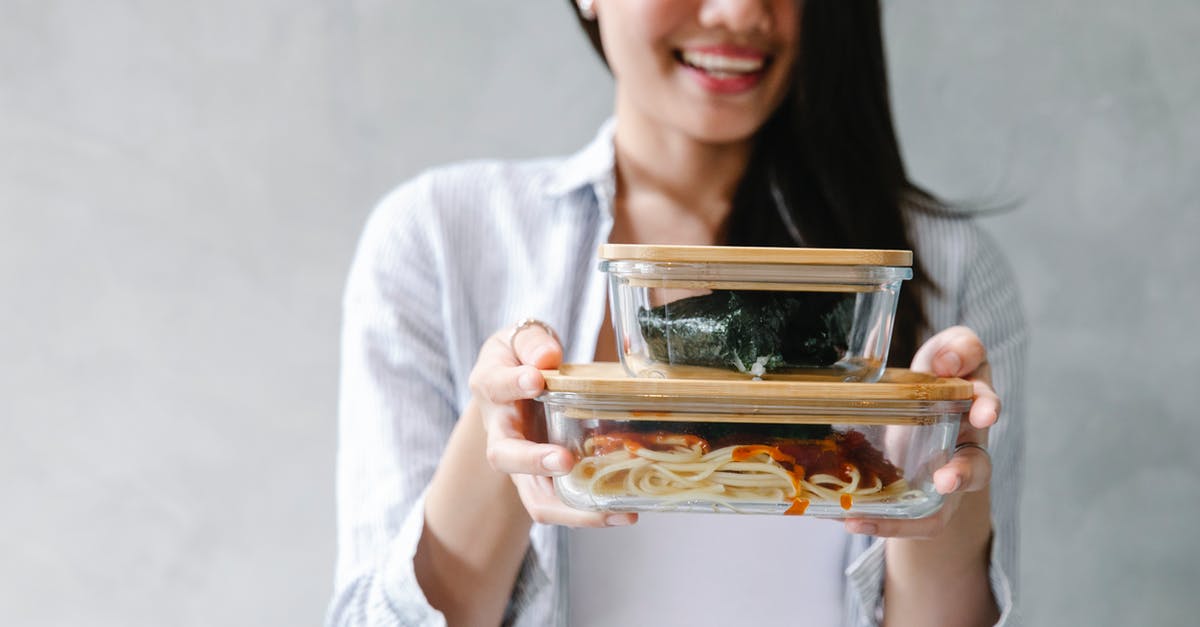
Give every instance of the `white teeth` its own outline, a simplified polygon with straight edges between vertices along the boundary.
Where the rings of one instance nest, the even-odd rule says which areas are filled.
[[[704,70],[719,78],[728,77],[723,75],[755,72],[763,68],[763,59],[736,57],[688,51],[682,51],[682,58],[688,64]]]

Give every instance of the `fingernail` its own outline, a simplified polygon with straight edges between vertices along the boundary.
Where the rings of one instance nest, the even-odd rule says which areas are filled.
[[[610,515],[605,520],[606,525],[611,526],[626,526],[630,525],[634,522],[628,514],[619,514],[617,515]]]
[[[561,455],[556,452],[547,454],[543,457],[542,462],[543,467],[548,471],[555,474],[563,474],[566,469],[562,461]]]
[[[939,372],[951,376],[957,375],[961,367],[962,363],[958,354],[951,351],[947,351],[940,354],[936,360],[936,365]]]
[[[531,394],[541,391],[541,386],[539,385],[537,372],[528,371],[521,374],[518,381],[521,388],[526,392]]]
[[[868,522],[860,522],[854,525],[854,532],[861,534],[872,535],[877,534],[878,528],[876,524]]]

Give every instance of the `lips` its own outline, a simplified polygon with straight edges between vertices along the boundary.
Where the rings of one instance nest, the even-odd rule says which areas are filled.
[[[757,49],[727,45],[717,45],[682,48],[675,52],[676,61],[707,91],[720,94],[736,94],[751,90],[761,81],[772,60],[771,56]]]

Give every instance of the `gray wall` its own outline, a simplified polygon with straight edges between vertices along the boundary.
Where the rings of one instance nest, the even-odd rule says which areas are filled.
[[[0,625],[297,625],[318,623],[327,599],[334,555],[332,489],[338,299],[355,239],[371,203],[389,187],[430,165],[477,156],[515,157],[568,152],[586,141],[610,109],[610,85],[561,2],[334,2],[296,1],[160,3],[8,0],[0,5],[0,409]],[[1200,367],[1200,344],[1192,330],[1200,303],[1193,267],[1200,261],[1200,71],[1200,5],[1193,0],[1157,0],[1140,9],[1116,0],[890,2],[887,15],[896,115],[914,178],[954,200],[1020,202],[1019,209],[986,223],[1011,254],[1034,327],[1022,573],[1027,615],[1035,625],[1195,624],[1200,613],[1200,542],[1189,530],[1200,516],[1200,425],[1194,417],[1190,374]]]
[[[1200,3],[1184,0],[1132,3],[1111,1],[991,2],[894,2],[888,11],[896,113],[908,162],[916,179],[949,196],[1021,200],[1020,209],[985,223],[1008,250],[1020,280],[1034,334],[1029,373],[1030,406],[1023,522],[1022,573],[1029,621],[1037,625],[1195,625],[1200,623],[1200,539],[1193,530],[1200,514],[1200,422],[1193,407],[1193,374],[1200,363],[1200,343],[1194,329],[1200,314],[1200,281],[1192,273],[1200,254]]]

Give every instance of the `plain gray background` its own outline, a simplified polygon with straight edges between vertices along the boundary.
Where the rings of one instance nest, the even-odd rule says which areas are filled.
[[[0,4],[0,427],[0,625],[317,625],[329,595],[334,555],[333,469],[339,297],[353,247],[370,206],[389,188],[429,166],[469,157],[521,157],[570,152],[585,143],[611,108],[610,81],[562,2],[280,0],[180,2],[5,0]],[[1025,616],[1035,625],[1195,625],[1200,618],[1200,542],[1193,531],[1200,518],[1200,424],[1195,417],[1200,246],[1200,4],[1193,0],[1013,0],[897,0],[886,3],[895,113],[913,178],[954,201],[1020,201],[1018,210],[986,221],[1017,268],[1033,330],[1022,574]]]

